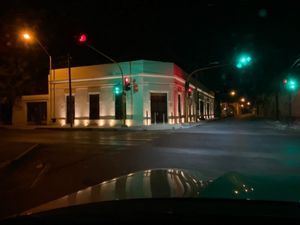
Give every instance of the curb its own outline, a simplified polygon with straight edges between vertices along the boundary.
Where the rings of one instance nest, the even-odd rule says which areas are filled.
[[[0,128],[4,129],[27,130],[50,130],[71,131],[156,131],[171,130],[186,129],[201,125],[208,122],[209,121],[203,121],[199,122],[193,123],[171,124],[167,124],[163,125],[163,124],[145,126],[145,125],[140,126],[126,127],[72,127],[74,128],[68,127],[50,127],[45,126],[41,127],[35,126],[37,127],[25,127],[27,126],[22,127],[4,126],[0,126]]]
[[[275,129],[285,130],[289,130],[300,131],[300,125],[296,124],[291,124],[285,123],[278,121],[272,121],[269,120],[265,122],[270,126],[271,126]]]

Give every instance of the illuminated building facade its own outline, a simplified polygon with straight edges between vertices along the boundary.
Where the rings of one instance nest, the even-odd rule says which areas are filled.
[[[42,124],[68,126],[68,119],[70,115],[74,114],[74,126],[95,126],[112,127],[121,125],[122,121],[122,74],[117,64],[101,64],[88,66],[72,67],[71,72],[72,98],[69,97],[69,89],[68,68],[53,69],[52,73],[49,77],[49,93],[45,95],[24,96],[15,104],[13,115],[13,125]],[[184,114],[187,110],[189,123],[200,119],[211,119],[214,115],[214,93],[206,89],[203,85],[191,82],[189,86],[192,91],[189,96],[185,98],[185,74],[183,70],[173,63],[145,60],[138,60],[118,63],[122,69],[123,76],[130,84],[130,90],[126,90],[126,124],[129,126],[147,125],[159,123],[184,123]],[[185,111],[185,100],[187,98],[187,106]]]

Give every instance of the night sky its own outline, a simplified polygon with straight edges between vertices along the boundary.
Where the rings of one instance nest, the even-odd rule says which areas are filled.
[[[88,1],[32,1],[10,0],[9,3],[1,3],[1,31],[6,35],[1,38],[1,51],[4,52],[11,47],[8,42],[18,45],[19,51],[27,51],[29,57],[39,57],[32,65],[43,69],[39,70],[45,78],[47,74],[47,56],[35,45],[21,49],[21,45],[16,37],[21,29],[31,28],[53,56],[56,67],[64,66],[66,55],[70,53],[73,59],[73,65],[85,65],[99,63],[108,63],[106,59],[100,57],[90,50],[82,46],[78,46],[74,40],[75,36],[82,32],[86,33],[91,44],[118,61],[123,61],[144,59],[174,62],[187,72],[217,61],[221,63],[233,63],[235,57],[238,53],[248,51],[254,59],[252,66],[242,71],[230,66],[206,72],[198,77],[204,84],[215,91],[226,92],[232,88],[237,89],[240,93],[253,98],[262,92],[275,90],[293,62],[300,54],[300,8],[294,5],[272,3],[253,3],[253,1],[224,2],[220,3],[212,1],[180,1],[176,3],[171,1],[147,1],[143,0],[131,1]]]

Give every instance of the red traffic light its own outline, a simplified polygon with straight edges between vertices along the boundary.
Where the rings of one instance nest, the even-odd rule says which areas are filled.
[[[124,79],[125,85],[125,90],[127,91],[131,89],[130,82],[128,77],[125,77],[125,81]]]
[[[129,82],[129,78],[127,77],[125,77],[125,84],[128,84]]]
[[[192,92],[192,88],[188,88],[188,95],[191,96]]]
[[[81,34],[80,36],[79,34],[78,41],[78,42],[82,44],[86,42],[87,41],[87,37],[86,34]]]

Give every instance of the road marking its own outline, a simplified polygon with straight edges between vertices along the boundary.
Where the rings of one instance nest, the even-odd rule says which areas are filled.
[[[34,188],[36,185],[41,179],[49,170],[50,168],[50,164],[46,164],[44,167],[38,174],[30,186],[30,188]]]
[[[291,134],[286,134],[269,131],[270,132],[260,132],[238,131],[212,131],[206,130],[200,131],[194,130],[190,130],[188,131],[183,131],[173,132],[176,133],[182,133],[203,134],[216,134],[233,135],[231,134],[238,135],[245,135],[262,136],[260,135],[269,136],[288,136]]]
[[[14,159],[13,160],[13,161],[17,161],[20,160],[20,159],[34,150],[38,147],[39,147],[39,144],[35,144],[31,146],[30,147],[20,154]]]
[[[14,158],[15,159],[5,161],[0,163],[0,167],[1,169],[4,168],[8,167],[17,162],[21,160],[27,155],[34,151],[35,150],[41,145],[39,144],[34,144],[28,148],[23,152]]]
[[[233,152],[229,152],[225,150],[211,149],[201,149],[181,148],[172,148],[164,147],[160,147],[157,149],[164,151],[164,152],[182,154],[202,155],[205,156],[231,156],[249,158],[263,158],[276,159],[280,159],[280,155],[275,156],[274,152],[270,153],[253,152],[245,151],[241,152],[243,151],[236,152],[238,151]]]

